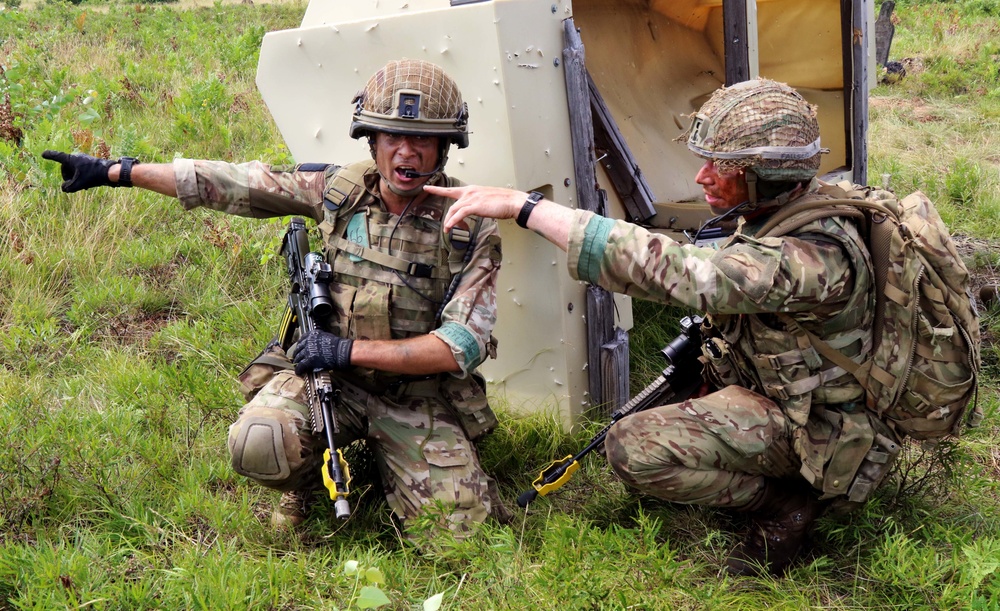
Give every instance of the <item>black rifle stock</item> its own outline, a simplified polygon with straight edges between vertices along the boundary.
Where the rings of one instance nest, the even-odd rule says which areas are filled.
[[[289,350],[297,328],[300,337],[319,327],[318,321],[326,320],[332,313],[333,307],[329,291],[332,270],[321,254],[309,251],[309,239],[304,220],[295,216],[289,223],[282,245],[281,254],[285,257],[291,284],[286,310],[280,327],[278,340],[283,349]],[[314,432],[325,432],[328,448],[324,454],[322,477],[324,484],[329,491],[337,519],[346,519],[350,514],[350,507],[346,498],[349,492],[350,477],[349,468],[341,450],[336,447],[333,436],[338,432],[334,411],[341,392],[334,387],[329,371],[306,373],[307,390],[312,414],[312,425]]]
[[[612,414],[610,422],[598,432],[584,448],[576,454],[567,456],[550,464],[532,483],[532,489],[523,492],[517,499],[518,506],[524,508],[539,495],[544,496],[562,486],[579,469],[582,458],[602,445],[611,426],[629,415],[657,406],[686,399],[702,385],[701,364],[697,357],[701,354],[701,338],[700,327],[703,319],[699,316],[687,316],[680,321],[681,333],[661,351],[668,363],[660,376],[627,403]]]

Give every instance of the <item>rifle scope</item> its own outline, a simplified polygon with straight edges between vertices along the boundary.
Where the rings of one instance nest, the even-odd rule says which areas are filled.
[[[686,316],[680,321],[681,333],[670,342],[661,352],[670,364],[676,366],[692,358],[696,358],[700,353],[700,328],[703,318],[699,316]]]

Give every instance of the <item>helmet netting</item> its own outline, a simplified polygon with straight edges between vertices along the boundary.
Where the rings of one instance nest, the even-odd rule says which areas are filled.
[[[759,147],[793,147],[810,145],[819,138],[819,127],[815,108],[807,102],[793,89],[784,84],[764,79],[757,79],[717,90],[696,114],[713,123],[714,133],[698,145],[709,152],[734,152]],[[817,174],[821,160],[821,152],[806,159],[765,159],[756,154],[737,159],[714,159],[718,171],[727,173],[751,169],[763,180],[780,181],[809,179]],[[682,137],[689,138],[693,130],[689,129]]]
[[[460,115],[463,103],[461,94],[455,82],[438,66],[425,61],[404,59],[390,62],[371,77],[365,87],[362,105],[366,111],[383,115],[394,116],[397,110],[393,106],[395,102],[395,93],[401,89],[416,90],[424,94],[421,104],[421,118],[432,119],[444,119],[455,118]]]

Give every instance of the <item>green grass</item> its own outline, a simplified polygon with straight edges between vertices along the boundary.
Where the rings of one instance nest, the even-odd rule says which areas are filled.
[[[220,5],[182,10],[149,5],[36,3],[30,8],[0,11],[0,355],[0,591],[0,609],[328,609],[363,605],[362,587],[378,585],[396,609],[417,608],[437,593],[448,609],[942,609],[997,609],[1000,598],[1000,501],[997,486],[997,347],[991,340],[983,348],[986,376],[979,399],[988,414],[984,426],[924,457],[919,447],[908,447],[904,476],[860,512],[821,523],[814,550],[784,579],[728,579],[717,573],[742,523],[724,512],[668,504],[630,494],[595,454],[569,484],[505,527],[486,523],[477,536],[460,543],[440,537],[420,554],[399,536],[380,493],[374,467],[363,446],[349,447],[357,491],[351,520],[338,524],[325,503],[297,534],[273,530],[267,520],[278,494],[250,484],[230,470],[224,439],[241,400],[233,377],[272,335],[286,280],[272,257],[282,225],[181,209],[178,203],[143,191],[118,189],[63,195],[57,168],[39,158],[45,148],[138,156],[147,161],[169,161],[175,156],[287,162],[290,158],[252,82],[263,32],[298,26],[304,5]],[[920,188],[932,196],[954,229],[979,246],[968,255],[981,279],[996,269],[1000,103],[996,70],[998,19],[995,2],[901,2],[893,58],[922,57],[926,71],[873,91],[871,165],[873,183],[886,173],[899,192]],[[513,418],[513,408],[498,402],[502,426],[482,445],[482,462],[497,478],[508,505],[552,459],[575,452],[600,423],[569,435],[547,416]],[[638,390],[665,366],[657,351],[676,333],[677,310],[641,303],[633,341],[633,390]],[[998,332],[996,306],[982,317],[987,338]],[[370,582],[363,571],[376,567],[385,580]],[[352,560],[362,572],[344,571]]]

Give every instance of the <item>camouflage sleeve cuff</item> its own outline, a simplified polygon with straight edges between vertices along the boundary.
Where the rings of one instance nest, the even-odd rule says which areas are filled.
[[[600,276],[601,266],[610,233],[616,222],[615,220],[597,215],[591,212],[577,211],[576,218],[570,228],[568,248],[568,262],[570,275],[576,279],[596,284]]]
[[[449,345],[456,360],[462,370],[461,377],[463,377],[482,363],[484,354],[479,345],[474,334],[459,323],[451,322],[445,322],[431,333]]]
[[[175,178],[175,184],[178,198],[186,210],[192,209],[201,205],[197,184],[194,160],[190,159],[177,158],[173,162],[173,167]]]

